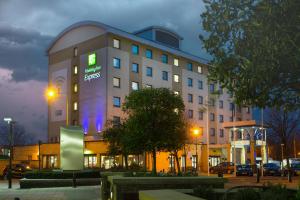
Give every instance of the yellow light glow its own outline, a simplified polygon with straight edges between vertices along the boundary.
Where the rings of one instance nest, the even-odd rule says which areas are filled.
[[[47,100],[54,100],[57,96],[57,91],[55,89],[51,88],[47,88],[45,92],[45,96]]]
[[[199,129],[194,129],[193,132],[194,135],[198,135],[199,133]]]

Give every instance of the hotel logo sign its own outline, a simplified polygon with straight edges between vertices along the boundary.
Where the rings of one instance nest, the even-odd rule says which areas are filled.
[[[85,70],[84,79],[84,81],[89,81],[89,82],[94,79],[100,78],[101,76],[101,68],[103,68],[99,65],[97,65],[97,57],[96,53],[92,53],[88,55],[88,66]]]

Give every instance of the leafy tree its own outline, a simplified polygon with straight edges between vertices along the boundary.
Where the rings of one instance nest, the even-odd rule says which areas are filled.
[[[124,111],[129,115],[126,124],[131,137],[134,138],[134,145],[138,146],[148,152],[151,152],[153,161],[152,168],[153,174],[156,174],[156,155],[157,151],[161,151],[168,150],[177,151],[185,141],[184,139],[186,134],[184,128],[185,124],[183,116],[184,108],[184,104],[180,96],[174,94],[171,90],[164,88],[148,88],[136,91],[135,91],[126,97],[123,107]]]
[[[261,0],[245,0],[241,1],[231,0],[204,0],[206,7],[206,11],[201,15],[203,28],[207,32],[199,36],[205,48],[212,56],[212,67],[210,67],[210,80],[218,82],[234,94],[236,103],[242,105],[253,105],[261,108],[270,107],[284,108],[292,110],[300,107],[300,102],[299,98],[300,92],[300,33],[300,1],[296,0],[292,0],[288,1],[284,0],[273,1]]]
[[[269,128],[269,132],[268,139],[271,140],[270,142],[279,147],[276,149],[281,149],[281,144],[284,144],[283,148],[283,152],[284,156],[287,160],[287,164],[289,168],[289,163],[290,153],[293,147],[294,146],[289,144],[293,144],[293,140],[297,133],[298,134],[299,134],[300,128],[299,126],[300,122],[300,111],[294,112],[288,112],[287,110],[281,109],[273,109],[268,111],[265,122],[266,126]]]

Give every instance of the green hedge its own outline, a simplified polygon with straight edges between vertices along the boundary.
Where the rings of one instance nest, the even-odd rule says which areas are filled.
[[[98,170],[84,170],[82,171],[41,171],[30,171],[25,173],[24,178],[31,179],[71,179],[73,178],[73,174],[75,173],[75,177],[78,178],[100,178],[100,171]]]

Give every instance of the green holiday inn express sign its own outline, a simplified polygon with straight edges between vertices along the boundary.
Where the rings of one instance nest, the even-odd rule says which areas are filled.
[[[99,65],[97,65],[97,58],[96,53],[92,53],[88,55],[88,65],[86,69],[85,70],[84,77],[84,81],[90,81],[94,79],[100,78],[101,76],[101,68],[103,68]]]

